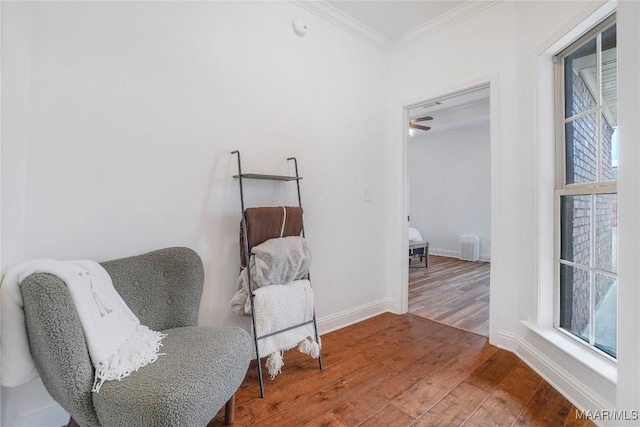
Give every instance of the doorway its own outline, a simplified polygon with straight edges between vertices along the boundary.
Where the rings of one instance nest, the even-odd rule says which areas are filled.
[[[410,252],[408,279],[408,312],[455,327],[488,336],[489,330],[491,236],[490,97],[490,85],[482,85],[416,104],[406,109],[409,125],[406,151],[408,228],[410,241],[419,237],[428,244],[428,254]]]

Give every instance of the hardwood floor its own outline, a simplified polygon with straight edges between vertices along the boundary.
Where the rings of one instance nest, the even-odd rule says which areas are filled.
[[[425,269],[425,264],[414,260],[409,268],[409,312],[436,321],[485,336],[489,336],[489,263],[464,261],[454,258],[431,255],[429,262],[429,267]]]
[[[272,380],[265,376],[265,399],[260,398],[256,367],[252,365],[236,396],[236,426],[277,426],[281,427],[318,426],[416,426],[593,426],[590,422],[577,418],[575,408],[563,397],[513,354],[490,345],[487,338],[409,314],[399,315],[386,313],[322,336],[324,370],[319,371],[317,361],[292,349],[285,353],[282,373]],[[208,427],[223,425],[223,408]]]

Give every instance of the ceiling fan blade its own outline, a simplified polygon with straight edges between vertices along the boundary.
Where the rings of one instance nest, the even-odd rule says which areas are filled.
[[[427,126],[417,125],[419,124],[410,123],[410,128],[418,129],[427,131],[427,130],[431,129],[431,128]]]
[[[430,120],[433,120],[433,117],[429,116],[424,116],[426,117],[420,117],[411,119],[410,122],[413,123]]]

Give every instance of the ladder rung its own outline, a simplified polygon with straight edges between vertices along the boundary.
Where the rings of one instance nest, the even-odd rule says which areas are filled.
[[[279,330],[268,334],[257,337],[255,338],[258,340],[266,338],[294,329],[298,328],[305,325],[310,324],[314,322],[313,319],[296,325]]]

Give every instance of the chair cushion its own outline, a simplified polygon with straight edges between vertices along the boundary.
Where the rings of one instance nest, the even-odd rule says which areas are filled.
[[[162,331],[168,335],[163,340],[162,355],[153,363],[142,368],[120,381],[107,381],[98,393],[92,393],[95,409],[102,426],[205,426],[238,388],[246,374],[251,354],[251,340],[246,331],[237,327],[182,327]]]

